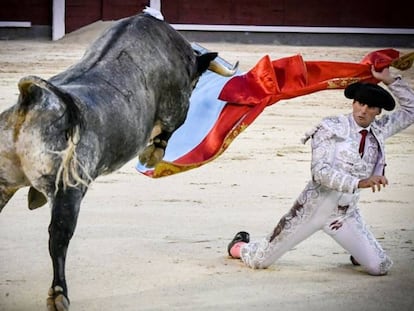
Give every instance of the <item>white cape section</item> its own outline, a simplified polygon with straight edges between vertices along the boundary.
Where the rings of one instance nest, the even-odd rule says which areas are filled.
[[[195,148],[207,135],[210,132],[226,103],[218,99],[218,97],[225,84],[233,77],[224,77],[208,70],[200,78],[190,98],[190,104],[188,113],[184,124],[175,131],[168,142],[163,161],[171,162],[183,156]],[[223,59],[218,56],[215,60],[229,68],[234,67]],[[194,42],[192,45],[194,49],[203,53],[208,51]],[[144,172],[149,168],[138,162],[136,168],[139,172]],[[238,71],[235,75],[240,75]]]

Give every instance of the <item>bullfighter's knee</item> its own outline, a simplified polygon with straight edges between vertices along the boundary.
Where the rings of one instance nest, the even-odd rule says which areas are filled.
[[[387,274],[391,267],[393,263],[391,259],[387,256],[384,256],[386,257],[379,262],[372,262],[365,266],[367,273],[373,276],[382,276]]]

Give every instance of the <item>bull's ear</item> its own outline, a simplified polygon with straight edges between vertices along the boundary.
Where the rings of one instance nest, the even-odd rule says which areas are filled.
[[[20,80],[18,84],[19,92],[20,90],[21,101],[26,101],[39,91],[40,88],[48,89],[49,83],[46,81],[38,77],[34,76],[28,76],[21,79]]]
[[[218,55],[218,53],[214,52],[210,52],[197,56],[197,70],[199,74],[201,74],[206,71],[209,67],[211,61],[215,59]]]

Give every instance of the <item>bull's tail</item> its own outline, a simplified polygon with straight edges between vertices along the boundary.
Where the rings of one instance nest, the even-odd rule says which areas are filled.
[[[64,105],[65,111],[55,122],[65,118],[63,130],[67,143],[67,147],[60,151],[48,151],[59,156],[61,161],[56,174],[55,185],[56,192],[61,184],[63,188],[72,187],[76,187],[80,185],[88,186],[92,179],[87,171],[77,159],[76,148],[80,140],[82,130],[84,123],[80,109],[72,96],[49,82],[37,77],[29,76],[20,80],[19,87],[21,95],[20,105],[20,110],[27,110],[34,97],[33,93],[35,93],[37,88],[45,89],[57,96]]]
[[[92,179],[85,168],[77,159],[76,147],[80,140],[80,136],[81,130],[84,125],[81,112],[75,101],[71,95],[50,84],[52,87],[54,93],[60,97],[66,106],[67,121],[66,122],[67,126],[65,129],[65,135],[68,142],[67,148],[59,152],[62,160],[56,175],[55,186],[55,191],[57,192],[61,183],[62,183],[64,190],[68,187],[76,187],[80,185],[88,186]]]
[[[80,185],[87,187],[92,180],[90,176],[87,171],[77,159],[76,147],[77,145],[76,141],[79,141],[80,135],[80,129],[78,125],[72,129],[72,134],[69,138],[67,148],[59,152],[58,152],[62,160],[57,172],[56,176],[55,185],[55,192],[57,192],[61,183],[64,189],[68,187],[76,187]]]

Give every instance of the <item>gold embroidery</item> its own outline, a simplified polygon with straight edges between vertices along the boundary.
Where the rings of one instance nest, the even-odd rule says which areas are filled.
[[[234,139],[249,126],[247,125],[249,124],[241,123],[232,130],[226,137],[221,147],[217,153],[211,158],[206,161],[189,165],[181,165],[163,161],[159,162],[154,169],[152,177],[154,178],[163,177],[183,172],[199,167],[204,164],[212,161],[222,154],[229,146]]]
[[[332,79],[328,81],[327,82],[328,85],[327,86],[328,89],[333,89],[344,88],[349,85],[353,83],[357,82],[361,80],[360,78],[335,78],[337,79]]]
[[[408,69],[412,67],[414,60],[414,52],[413,52],[406,54],[392,61],[391,66],[398,69],[403,71]]]

